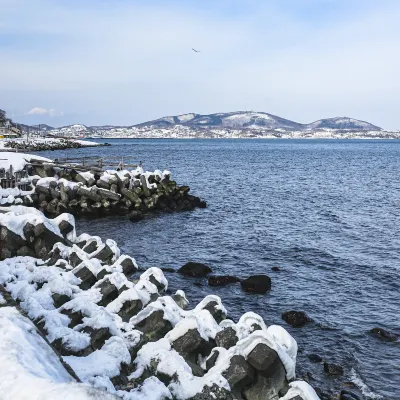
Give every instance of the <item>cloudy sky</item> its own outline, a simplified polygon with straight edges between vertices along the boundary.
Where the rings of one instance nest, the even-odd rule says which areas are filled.
[[[264,111],[303,123],[334,116],[349,116],[369,121],[388,129],[400,129],[399,103],[400,93],[400,1],[395,0],[0,0],[0,106],[16,121],[26,123],[47,123],[55,127],[72,123],[129,125],[164,116],[190,112],[207,113],[243,110]],[[199,49],[200,53],[192,52],[192,47]]]

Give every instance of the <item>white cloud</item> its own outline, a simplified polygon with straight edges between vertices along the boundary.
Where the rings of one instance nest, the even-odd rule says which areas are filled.
[[[62,111],[59,111],[53,108],[49,109],[47,109],[39,107],[35,107],[24,114],[26,115],[47,115],[50,117],[59,117],[64,115]]]
[[[44,115],[48,113],[49,112],[45,109],[40,107],[34,107],[25,114],[28,115]]]
[[[249,109],[269,112],[301,122],[308,122],[324,117],[345,115],[369,121],[387,128],[400,128],[396,107],[400,92],[398,43],[400,39],[400,3],[389,0],[376,1],[362,0],[330,1],[296,0],[296,9],[303,7],[344,4],[344,11],[329,17],[297,15],[290,7],[279,7],[285,2],[277,0],[240,2],[233,1],[204,2],[202,6],[187,2],[101,2],[87,1],[84,6],[76,1],[64,2],[53,0],[3,0],[4,4],[0,18],[0,33],[23,38],[22,45],[0,47],[0,97],[8,100],[4,107],[15,110],[35,104],[51,104],[57,110],[64,110],[66,115],[60,117],[66,123],[107,124],[131,124],[166,115],[193,112],[203,113]],[[202,53],[193,53],[192,47],[200,49]],[[48,117],[57,111],[45,110]],[[240,7],[235,13],[232,5]]]

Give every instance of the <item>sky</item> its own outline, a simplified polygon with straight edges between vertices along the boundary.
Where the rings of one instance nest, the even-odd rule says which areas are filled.
[[[400,97],[400,1],[394,0],[37,0],[0,0],[0,106],[17,122],[30,124],[45,123],[56,127],[76,123],[91,125],[131,125],[165,116],[193,112],[201,114],[236,111],[263,111],[302,123],[308,123],[322,118],[346,116],[368,121],[386,129],[400,129],[399,101]]]

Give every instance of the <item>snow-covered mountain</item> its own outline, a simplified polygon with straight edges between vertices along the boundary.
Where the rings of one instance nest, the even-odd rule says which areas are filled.
[[[361,131],[379,131],[383,129],[367,122],[347,117],[337,117],[335,118],[322,119],[314,122],[307,125],[307,130],[324,129],[356,130]]]
[[[258,112],[238,111],[240,112],[219,113],[204,115],[191,113],[175,116],[169,116],[131,126],[87,126],[78,124],[51,129],[46,129],[47,133],[56,136],[62,136],[116,138],[256,138],[386,138],[400,138],[400,132],[388,132],[379,127],[364,121],[346,117],[341,117],[322,119],[308,124],[304,124],[285,119],[268,113]]]
[[[206,115],[194,114],[187,114],[176,116],[165,117],[152,121],[147,122],[137,125],[137,127],[141,127],[152,126],[161,128],[169,127],[173,125],[179,125],[195,127],[210,128],[220,127],[221,128],[246,129],[277,129],[298,130],[303,128],[303,125],[271,114],[260,112],[256,112],[238,111],[240,112],[222,113],[210,114]]]

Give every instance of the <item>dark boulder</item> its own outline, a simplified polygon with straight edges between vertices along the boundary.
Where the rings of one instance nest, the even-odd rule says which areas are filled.
[[[312,321],[312,320],[305,312],[301,311],[287,311],[289,312],[284,312],[282,315],[282,319],[286,322],[293,327],[301,327],[308,323]]]
[[[335,376],[343,375],[344,373],[343,367],[339,365],[325,362],[324,365],[324,372],[330,375],[337,375]]]
[[[353,392],[346,390],[342,390],[340,396],[340,400],[362,400],[362,397],[361,397]]]
[[[388,341],[393,342],[398,340],[399,336],[392,332],[386,330],[382,328],[378,328],[378,327],[370,330],[370,334],[384,341]]]
[[[230,327],[228,327],[217,333],[215,337],[215,341],[217,346],[220,347],[224,347],[222,348],[228,349],[234,346],[235,346],[238,341],[238,338],[234,329]]]
[[[132,222],[138,222],[144,219],[142,212],[138,210],[133,210],[128,216],[129,220]]]
[[[182,274],[187,276],[198,277],[204,277],[208,274],[212,272],[211,268],[205,265],[205,264],[194,262],[188,262],[177,271]]]
[[[73,231],[74,227],[71,223],[65,220],[63,220],[59,223],[59,227],[60,231],[62,234],[64,236]]]
[[[256,372],[253,368],[246,360],[243,356],[239,355],[235,355],[230,359],[230,363],[229,367],[223,374],[227,380],[233,393],[240,393],[243,388],[251,384],[255,379]]]
[[[271,289],[271,280],[269,276],[265,275],[254,275],[242,281],[241,284],[242,289],[247,292],[254,293],[264,294],[265,293],[269,290]]]
[[[275,266],[271,268],[271,270],[276,272],[281,270],[280,269],[280,268],[276,266]]]
[[[126,276],[130,276],[131,275],[137,271],[137,268],[133,262],[129,257],[125,258],[120,264],[122,266],[123,272]]]
[[[310,360],[312,362],[317,363],[322,362],[322,357],[318,356],[320,355],[314,354],[308,354],[307,356]]]
[[[227,275],[228,276],[217,276],[213,275],[208,277],[208,282],[209,286],[221,286],[226,285],[232,283],[240,282],[240,279],[236,277]]]

